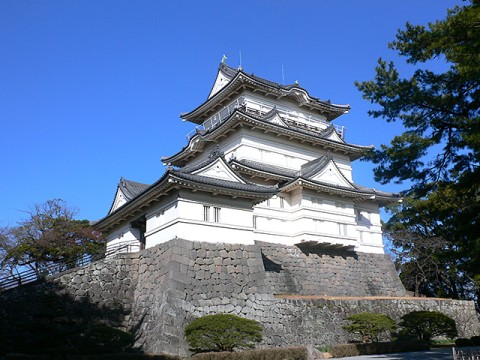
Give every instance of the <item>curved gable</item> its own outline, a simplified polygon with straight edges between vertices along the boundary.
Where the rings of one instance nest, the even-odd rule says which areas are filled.
[[[245,184],[245,181],[242,179],[231,170],[229,166],[225,163],[221,157],[218,157],[215,161],[208,165],[193,172],[191,174],[198,175],[218,179],[226,180],[240,183]]]

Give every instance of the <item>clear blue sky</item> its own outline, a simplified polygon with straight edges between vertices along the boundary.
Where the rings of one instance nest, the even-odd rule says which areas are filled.
[[[335,121],[347,127],[346,138],[349,142],[365,145],[387,143],[401,128],[369,117],[366,111],[373,106],[363,100],[353,81],[372,79],[377,58],[397,60],[395,54],[386,47],[407,20],[418,25],[445,18],[447,8],[464,2],[449,0],[395,0],[227,1],[98,1],[88,0],[31,1],[0,0],[0,226],[13,225],[25,215],[21,211],[48,199],[61,198],[80,209],[79,217],[93,220],[103,217],[109,209],[120,177],[151,184],[164,173],[161,156],[172,155],[186,144],[185,136],[194,126],[179,119],[179,113],[190,111],[205,99],[210,89],[223,54],[227,55],[229,65],[237,67],[241,50],[243,70],[282,83],[282,64],[286,83],[297,81],[313,95],[340,104],[351,104],[351,113]],[[399,191],[402,186],[374,184],[371,164],[355,163],[354,176],[357,183],[390,191]]]

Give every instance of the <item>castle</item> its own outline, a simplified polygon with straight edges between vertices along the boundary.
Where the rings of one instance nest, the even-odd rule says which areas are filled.
[[[13,339],[31,339],[29,330],[48,320],[80,319],[87,324],[101,323],[135,333],[136,348],[147,353],[189,354],[183,328],[193,319],[207,314],[230,313],[259,321],[263,329],[262,347],[306,346],[310,348],[347,342],[349,338],[345,328],[348,316],[366,311],[386,314],[398,321],[405,314],[415,310],[433,310],[442,312],[454,318],[461,338],[480,334],[480,326],[473,301],[408,297],[389,256],[384,254],[378,207],[400,198],[396,195],[359,186],[353,182],[351,163],[369,148],[346,143],[343,129],[330,123],[350,108],[314,98],[297,84],[285,86],[249,74],[222,63],[207,101],[181,117],[198,125],[189,135],[187,145],[178,153],[163,159],[169,168],[158,181],[149,185],[121,179],[109,214],[94,225],[108,235],[107,257],[48,279],[0,292],[0,329],[6,334],[5,343]]]
[[[176,238],[193,241],[247,244],[263,242],[378,254],[384,254],[379,207],[389,202],[399,201],[399,196],[354,184],[351,163],[371,147],[351,144],[345,141],[343,128],[331,122],[349,111],[349,105],[337,105],[314,97],[296,83],[291,85],[282,85],[245,72],[241,68],[235,69],[222,62],[207,100],[191,111],[180,115],[183,120],[196,124],[195,129],[187,135],[188,144],[177,153],[162,159],[168,168],[165,174],[151,186],[123,179],[119,182],[114,200],[108,215],[97,223],[96,227],[108,235],[107,250],[124,249],[127,243],[130,249],[149,248]]]

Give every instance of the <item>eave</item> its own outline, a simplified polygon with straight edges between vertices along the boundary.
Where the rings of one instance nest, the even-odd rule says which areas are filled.
[[[378,192],[372,189],[367,190],[363,190],[356,188],[354,189],[321,182],[313,181],[303,178],[297,178],[280,188],[280,191],[290,192],[295,189],[300,188],[304,188],[336,196],[350,198],[355,202],[371,201],[379,204],[380,205],[387,205],[385,204],[396,202],[401,200],[400,196],[396,194],[391,194],[382,192]]]
[[[292,176],[285,175],[262,169],[259,169],[240,162],[234,160],[231,164],[232,168],[241,173],[246,174],[253,178],[256,177],[262,178],[266,180],[285,181],[291,180]],[[292,174],[293,176],[293,171]]]
[[[283,137],[289,140],[296,140],[302,143],[307,143],[313,146],[318,146],[334,152],[340,152],[348,156],[351,160],[355,160],[361,157],[364,151],[373,148],[370,146],[361,146],[344,143],[340,143],[332,140],[323,138],[308,132],[293,128],[287,128],[283,126],[262,120],[239,109],[235,109],[233,113],[221,123],[215,127],[202,133],[200,132],[194,135],[186,146],[179,152],[169,157],[163,157],[162,162],[176,166],[184,166],[188,160],[196,156],[196,152],[202,152],[206,146],[212,143],[217,143],[223,138],[227,136],[229,132],[234,131],[237,127],[241,127],[245,126],[252,130],[262,131],[265,133],[273,133],[278,137]]]
[[[254,203],[260,202],[270,197],[278,192],[278,190],[271,187],[265,187],[264,191],[251,191],[239,189],[235,189],[218,186],[212,184],[204,183],[192,180],[185,177],[178,173],[177,175],[172,175],[169,181],[181,187],[187,188],[191,189],[195,191],[199,191],[208,192],[214,195],[224,195],[229,196],[233,198],[242,198],[254,200]]]
[[[198,124],[202,124],[205,120],[216,112],[235,96],[239,94],[246,89],[262,93],[266,96],[276,98],[274,99],[288,98],[301,106],[325,116],[329,122],[351,110],[349,105],[339,105],[330,103],[311,96],[308,91],[295,84],[287,86],[281,85],[246,73],[238,69],[236,75],[220,90],[192,111],[179,115],[183,119]]]
[[[183,174],[174,170],[168,170],[160,179],[140,194],[114,211],[98,221],[94,225],[95,229],[107,233],[115,227],[127,221],[132,221],[140,215],[143,215],[149,206],[160,198],[167,195],[173,190],[177,190],[181,188],[186,188],[190,189],[194,192],[199,191],[207,192],[213,195],[225,195],[234,198],[243,198],[252,200],[254,204],[263,201],[278,192],[277,188],[269,187],[257,187],[253,190],[243,189],[236,189],[234,184],[229,187],[210,184],[211,179],[200,176],[189,176],[197,181],[188,178],[189,174]],[[248,187],[247,184],[242,186]]]

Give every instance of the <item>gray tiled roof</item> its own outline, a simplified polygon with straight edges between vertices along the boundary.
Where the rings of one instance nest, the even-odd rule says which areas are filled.
[[[287,133],[304,137],[306,136],[313,140],[317,139],[323,141],[326,146],[340,148],[344,151],[351,151],[351,153],[356,155],[351,157],[354,159],[360,157],[360,152],[371,148],[371,146],[363,146],[334,141],[327,137],[335,130],[331,127],[326,128],[323,132],[320,133],[306,130],[295,127],[287,127],[266,121],[264,115],[262,116],[254,115],[246,112],[239,108],[237,108],[232,114],[225,119],[218,125],[207,130],[198,133],[190,139],[189,143],[174,155],[166,157],[162,157],[162,161],[166,162],[177,161],[182,154],[186,154],[190,152],[191,147],[189,146],[192,141],[198,137],[201,139],[205,139],[215,132],[223,130],[228,130],[229,124],[233,121],[239,121],[239,118],[235,115],[241,115],[250,121],[255,121],[259,122],[259,125],[268,126],[271,130],[278,129],[278,133]],[[269,113],[269,117],[273,115]]]
[[[206,167],[219,159],[222,159],[226,166],[235,173],[230,164],[226,162],[222,152],[219,151],[218,147],[214,147],[210,153],[208,158],[196,165],[184,167],[180,169],[171,171],[172,174],[181,178],[203,184],[212,186],[216,186],[229,189],[250,192],[271,194],[277,192],[277,188],[270,186],[264,186],[249,182],[240,177],[245,182],[243,183],[193,174],[193,172]]]
[[[121,221],[127,217],[131,209],[146,207],[150,202],[179,185],[183,187],[192,188],[199,188],[204,191],[227,194],[231,194],[249,199],[263,200],[274,194],[278,193],[278,187],[259,185],[248,182],[243,183],[193,174],[190,172],[200,169],[202,165],[206,166],[221,157],[223,159],[222,153],[214,151],[210,157],[199,165],[175,170],[171,168],[167,169],[163,176],[150,186],[145,184],[133,182],[122,178],[119,184],[125,192],[125,189],[132,197],[128,199],[126,203],[96,222],[95,226],[102,230],[110,228],[116,223]]]
[[[296,96],[297,91],[303,93],[308,97],[311,106],[326,114],[328,119],[332,120],[345,113],[350,109],[350,105],[342,105],[332,104],[329,100],[324,101],[310,95],[307,90],[301,87],[297,84],[288,85],[284,85],[247,73],[240,69],[234,69],[221,62],[219,70],[223,72],[226,76],[230,78],[229,82],[220,90],[208,98],[206,101],[187,113],[183,113],[179,116],[183,119],[200,124],[206,119],[201,115],[204,111],[214,104],[221,102],[224,96],[221,94],[227,94],[239,87],[243,87],[246,83],[250,83],[250,86],[256,86],[260,88],[264,86],[275,92],[284,96]],[[293,88],[298,90],[292,92]]]
[[[295,87],[300,87],[296,84],[283,85],[276,82],[265,79],[257,76],[252,73],[253,74],[246,74],[256,80],[269,86],[270,86],[283,89],[288,90]],[[220,71],[224,73],[227,77],[232,78],[238,73],[242,71],[243,73],[243,70],[234,68],[225,63],[220,63],[219,68]]]
[[[177,171],[172,171],[172,175],[176,176],[180,178],[201,184],[233,190],[250,193],[265,194],[275,194],[278,192],[278,188],[274,186],[268,186],[258,185],[251,183],[245,183],[245,184],[237,182],[221,179],[198,175]]]
[[[218,145],[217,144],[210,152],[209,156],[204,160],[197,164],[193,165],[185,166],[177,170],[176,171],[184,173],[192,173],[209,165],[214,162],[219,158],[223,159],[225,163],[227,163],[223,156],[223,152],[220,152]]]
[[[311,161],[306,163],[301,166],[300,174],[298,174],[302,177],[308,178],[316,174],[324,168],[330,161],[331,160],[333,160],[331,156],[321,156]]]
[[[131,181],[121,177],[117,186],[117,190],[115,191],[121,190],[127,202],[134,198],[148,188],[150,185],[142,183]],[[109,211],[111,214],[115,201],[115,197],[112,201]]]
[[[243,159],[241,160],[232,160],[229,164],[243,166],[266,173],[278,176],[279,177],[288,178],[290,179],[295,177],[295,171],[288,169],[280,167],[274,166],[259,162]]]
[[[262,173],[272,174],[277,176],[280,178],[289,179],[286,183],[282,184],[282,188],[302,179],[308,181],[310,184],[319,186],[332,188],[345,191],[367,195],[377,195],[382,197],[391,198],[399,197],[399,195],[381,191],[371,188],[363,187],[352,182],[345,177],[344,178],[353,188],[320,181],[311,179],[310,177],[316,174],[324,168],[332,158],[328,156],[322,156],[303,165],[300,171],[295,172],[291,170],[257,162],[246,160],[234,160],[230,162],[233,164],[239,164]]]
[[[122,176],[119,182],[119,187],[122,191],[127,201],[130,200],[142,192],[151,185],[147,184],[141,183],[125,179]]]

